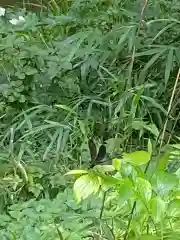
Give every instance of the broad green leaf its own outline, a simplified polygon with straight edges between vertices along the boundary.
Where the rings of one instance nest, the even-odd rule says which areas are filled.
[[[166,204],[167,206],[166,202],[161,199],[162,198],[158,196],[156,197],[152,199],[151,199],[150,203],[151,213],[153,215],[151,215],[155,222],[157,223],[163,221],[166,211]]]
[[[167,196],[168,196],[169,192],[174,189],[175,185],[176,187],[178,183],[178,179],[176,175],[174,174],[162,171],[157,171],[153,176],[151,181],[153,189],[156,193],[158,195],[162,197]]]
[[[66,173],[65,175],[76,175],[87,174],[88,172],[89,171],[78,169],[80,170],[72,170]]]
[[[174,50],[172,49],[170,49],[168,54],[166,63],[165,74],[165,85],[167,85],[170,75],[170,74],[172,70],[174,55]]]
[[[144,151],[135,151],[137,152],[129,153],[125,153],[123,154],[123,158],[124,160],[133,164],[139,166],[143,165],[149,162],[150,160],[150,154],[148,152]]]
[[[115,169],[115,170],[119,171],[121,167],[121,159],[115,158],[113,160],[112,158],[112,163]]]
[[[98,176],[96,176],[93,174],[87,174],[80,177],[75,181],[73,189],[74,190],[75,198],[78,203],[87,198],[91,195],[97,193],[100,187],[100,184]]]
[[[136,192],[138,197],[144,204],[148,202],[151,198],[152,194],[152,187],[149,181],[146,180],[142,178],[137,178],[137,181],[135,182]]]

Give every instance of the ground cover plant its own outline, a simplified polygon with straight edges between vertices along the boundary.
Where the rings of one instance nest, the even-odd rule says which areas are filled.
[[[179,1],[157,0],[111,1],[101,0],[76,0],[70,1],[24,2],[22,6],[0,8],[0,155],[0,235],[1,239],[117,239],[179,239],[179,154],[179,94],[180,56],[179,43],[180,25],[179,14],[180,6]]]

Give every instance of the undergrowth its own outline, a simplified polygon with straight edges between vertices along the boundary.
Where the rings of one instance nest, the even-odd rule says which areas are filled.
[[[180,31],[179,9],[180,5],[178,0],[145,0],[123,1],[117,0],[105,1],[93,0],[53,1],[43,3],[24,2],[22,8],[0,8],[0,146],[0,208],[1,212],[0,229],[1,239],[38,239],[173,239],[179,239],[180,232],[177,227],[179,219],[179,144],[179,103],[180,87],[179,83],[180,47],[179,37]],[[79,201],[96,193],[98,196],[87,199],[78,205],[73,199],[71,178],[63,175],[71,169],[88,169],[91,165],[91,158],[88,147],[88,139],[94,139],[96,146],[106,146],[106,162],[108,169],[91,169],[86,172],[79,172],[85,186],[84,198],[75,191]],[[124,157],[124,153],[138,153],[138,160],[134,155],[128,159]],[[35,12],[24,9],[35,8]],[[112,160],[117,162],[110,167]],[[140,194],[137,186],[143,190]],[[151,178],[156,179],[152,183]]]

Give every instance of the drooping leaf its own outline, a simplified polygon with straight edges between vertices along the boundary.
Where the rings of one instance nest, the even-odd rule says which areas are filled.
[[[144,151],[135,151],[137,152],[129,153],[125,153],[123,154],[123,158],[124,160],[133,164],[139,166],[143,165],[149,162],[150,160],[150,154],[148,152]]]
[[[87,198],[91,195],[97,193],[99,189],[100,185],[100,184],[99,180],[97,176],[93,174],[87,174],[82,176],[75,181],[73,189],[74,191],[75,198],[78,203]]]

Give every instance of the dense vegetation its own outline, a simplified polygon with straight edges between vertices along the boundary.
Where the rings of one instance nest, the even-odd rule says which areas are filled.
[[[180,152],[179,135],[180,120],[179,107],[180,85],[179,79],[180,71],[180,0],[74,0],[52,1],[44,5],[32,4],[36,9],[35,13],[23,8],[0,8],[0,155],[0,240],[48,240],[103,239],[113,240],[124,239],[147,239],[151,240],[180,239],[180,175],[179,160]],[[106,147],[105,163],[92,166],[90,158],[98,158],[95,147]],[[88,147],[91,139],[91,155]],[[105,152],[101,152],[104,158]]]

